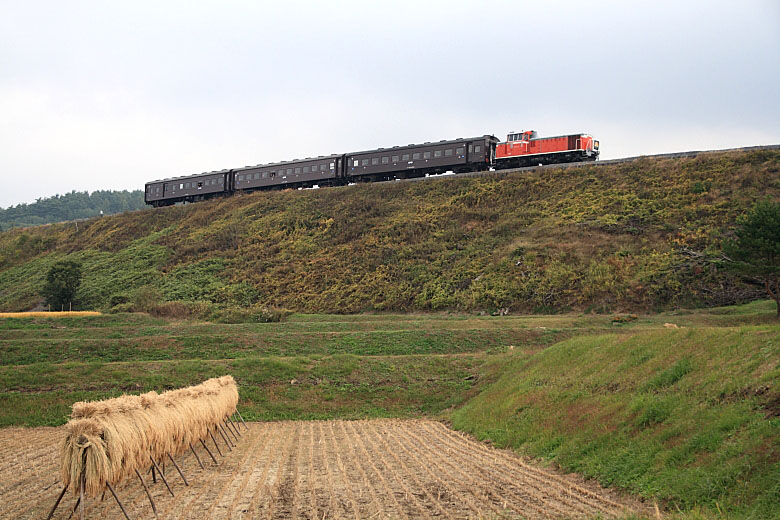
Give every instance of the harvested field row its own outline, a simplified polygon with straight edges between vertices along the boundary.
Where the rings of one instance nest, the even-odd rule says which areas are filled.
[[[165,472],[177,496],[171,497],[161,482],[149,486],[161,517],[171,519],[209,518],[222,519],[272,518],[299,519],[349,518],[568,518],[615,517],[638,509],[639,505],[573,476],[563,475],[530,464],[508,452],[490,448],[431,420],[375,420],[371,421],[326,421],[251,423],[233,452],[226,452],[218,468],[209,461],[203,471],[190,453],[179,462],[191,485],[186,488],[175,471]],[[5,448],[0,456],[0,518],[45,518],[59,491],[57,449],[64,432],[62,428],[12,429],[0,430],[0,442]],[[139,481],[127,481],[116,490],[132,518],[150,519],[154,516]],[[110,495],[104,500],[87,500],[87,518],[124,518]],[[75,503],[69,493],[53,518],[67,518]],[[209,457],[200,449],[205,464]]]

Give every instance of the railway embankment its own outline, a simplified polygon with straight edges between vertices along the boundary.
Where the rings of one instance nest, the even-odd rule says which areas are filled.
[[[734,304],[762,297],[763,289],[721,269],[722,243],[732,232],[736,218],[761,197],[780,198],[780,149],[715,152],[690,157],[639,158],[628,162],[570,168],[550,168],[461,178],[452,176],[411,183],[385,183],[313,190],[254,193],[182,206],[138,211],[73,223],[55,224],[0,232],[0,311],[27,311],[41,304],[40,289],[49,266],[60,259],[80,261],[85,275],[77,296],[79,309],[149,310],[157,305],[160,311],[206,316],[215,309],[276,307],[305,312],[418,311],[531,312],[644,310]],[[174,301],[181,304],[160,308],[158,304]]]

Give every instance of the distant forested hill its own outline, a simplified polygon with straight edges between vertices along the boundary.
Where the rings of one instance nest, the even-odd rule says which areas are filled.
[[[4,209],[0,208],[0,230],[4,230],[14,227],[30,226],[98,216],[101,211],[106,215],[145,208],[143,191],[139,190],[131,191],[119,191],[101,190],[90,193],[73,191],[69,193],[40,199],[30,204],[21,204]]]

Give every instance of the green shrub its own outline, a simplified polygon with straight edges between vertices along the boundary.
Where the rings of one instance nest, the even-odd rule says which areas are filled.
[[[165,300],[161,290],[155,286],[149,285],[145,285],[138,289],[134,295],[133,302],[134,310],[138,312],[149,312]]]

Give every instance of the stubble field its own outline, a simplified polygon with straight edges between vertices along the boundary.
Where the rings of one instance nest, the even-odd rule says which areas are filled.
[[[206,468],[201,470],[191,453],[178,461],[190,484],[187,488],[170,465],[165,473],[176,497],[172,497],[160,481],[152,485],[150,475],[145,476],[161,518],[176,519],[204,518],[225,519],[272,518],[299,519],[348,518],[612,518],[635,512],[638,505],[571,475],[563,475],[529,463],[506,451],[493,449],[431,420],[390,420],[251,422],[230,453],[223,442],[223,458],[210,446],[220,465],[216,467],[202,448],[198,450]],[[60,428],[12,429],[0,430],[0,496],[0,518],[19,519],[45,518],[61,489],[58,477],[58,443],[63,434]],[[126,481],[116,490],[132,519],[155,518],[140,482]],[[125,518],[109,495],[103,500],[87,500],[86,518]],[[64,519],[72,512],[76,499],[68,493],[53,518]]]

